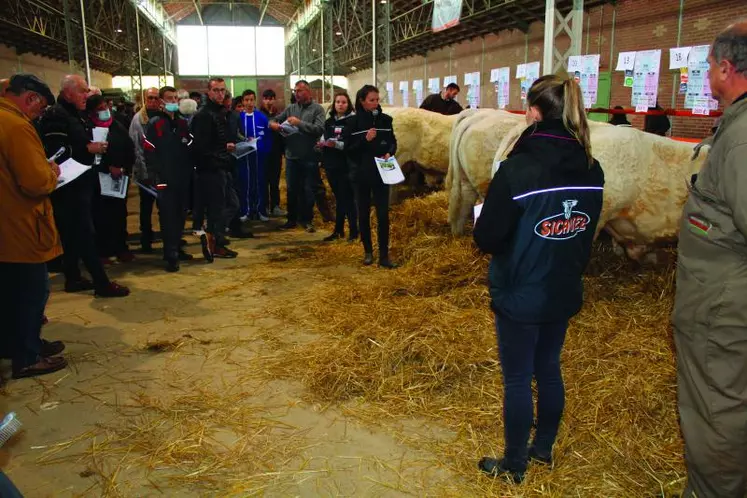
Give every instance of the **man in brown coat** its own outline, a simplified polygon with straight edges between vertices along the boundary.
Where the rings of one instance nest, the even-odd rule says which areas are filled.
[[[49,87],[33,75],[18,74],[11,78],[4,96],[0,98],[0,170],[0,312],[4,342],[8,344],[6,355],[12,357],[13,378],[29,377],[58,371],[67,365],[65,358],[57,356],[65,347],[61,342],[41,343],[40,334],[49,285],[46,263],[62,253],[49,195],[56,187],[60,168],[53,162],[48,162],[38,135],[31,123],[50,104],[55,102]]]
[[[678,367],[678,404],[685,445],[685,457],[688,473],[688,485],[683,497],[744,498],[747,494],[747,22],[740,22],[729,27],[716,37],[711,49],[709,79],[713,95],[726,108],[714,137],[708,158],[700,173],[693,179],[680,228],[676,293],[673,318]]]

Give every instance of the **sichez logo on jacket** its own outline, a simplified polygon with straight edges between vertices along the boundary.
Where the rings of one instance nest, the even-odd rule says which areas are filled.
[[[591,220],[589,215],[581,211],[572,209],[578,205],[578,200],[566,200],[562,202],[563,211],[557,214],[544,219],[537,223],[534,230],[537,235],[543,238],[553,240],[566,240],[574,237],[586,229]]]

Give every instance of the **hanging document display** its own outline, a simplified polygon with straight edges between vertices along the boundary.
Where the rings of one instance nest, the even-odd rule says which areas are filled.
[[[462,0],[433,0],[433,8],[432,29],[435,33],[458,25],[462,8]]]
[[[505,109],[509,103],[509,91],[510,67],[502,67],[504,68],[492,69],[490,80],[495,86],[497,106],[500,109]]]
[[[533,62],[531,63],[521,64],[517,66],[516,77],[520,80],[521,98],[524,102],[526,100],[528,91],[531,86],[540,76],[540,62]]]
[[[413,91],[415,95],[415,99],[416,107],[420,107],[424,99],[424,95],[423,80],[414,80],[412,83]]]
[[[718,108],[718,102],[712,98],[712,95],[709,80],[709,64],[707,60],[710,49],[709,45],[693,46],[690,51],[687,66],[688,70],[686,95],[685,102],[685,108],[694,109],[698,109],[699,113],[706,114],[700,109],[714,110]]]
[[[386,82],[387,101],[389,105],[394,105],[394,86],[393,82]]]
[[[480,104],[480,72],[473,72],[471,73],[466,73],[464,77],[464,84],[467,88],[467,103],[470,108],[478,108]]]
[[[632,105],[640,108],[645,105],[650,108],[656,106],[661,57],[661,50],[649,50],[647,51],[640,51],[636,53],[633,75]]]
[[[428,85],[429,93],[431,94],[435,94],[440,92],[440,78],[436,77],[437,78],[429,78],[428,81]]]
[[[402,96],[402,107],[409,107],[409,81],[400,81],[399,85],[399,89]]]
[[[599,63],[600,57],[598,53],[593,55],[577,56],[569,56],[568,65],[568,72],[581,87],[584,101],[584,107],[588,109],[597,101],[599,70]]]

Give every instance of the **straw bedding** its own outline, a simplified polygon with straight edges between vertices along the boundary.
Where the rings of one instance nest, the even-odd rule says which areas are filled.
[[[567,402],[564,421],[556,448],[554,470],[532,468],[524,485],[517,487],[478,476],[475,463],[480,456],[502,452],[502,388],[493,321],[486,285],[487,258],[475,251],[470,238],[451,238],[447,221],[447,194],[443,192],[409,200],[392,209],[392,252],[405,266],[391,273],[373,268],[340,277],[326,271],[305,295],[305,302],[288,303],[294,308],[307,306],[299,325],[319,333],[319,340],[281,350],[275,358],[263,358],[264,368],[273,375],[301,380],[314,400],[355,406],[349,411],[364,420],[392,427],[394,421],[415,418],[423,421],[423,427],[443,427],[449,435],[429,436],[411,429],[398,432],[403,441],[431,449],[438,458],[438,464],[463,477],[459,492],[479,496],[671,496],[684,486],[682,447],[676,416],[675,367],[669,322],[673,293],[673,265],[645,270],[615,256],[607,243],[598,241],[585,279],[587,299],[583,310],[571,323],[563,355]],[[271,258],[269,265],[283,271],[359,263],[361,247],[340,242]],[[280,307],[272,311],[287,320],[297,316]],[[433,494],[453,494],[434,484]]]

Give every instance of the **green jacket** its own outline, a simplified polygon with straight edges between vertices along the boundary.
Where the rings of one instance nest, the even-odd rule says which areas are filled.
[[[713,140],[709,155],[702,169],[692,183],[690,194],[685,206],[680,227],[678,251],[677,283],[673,322],[676,328],[686,328],[694,326],[747,328],[747,98],[743,98],[726,109]]]

